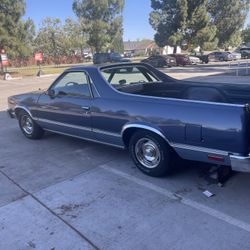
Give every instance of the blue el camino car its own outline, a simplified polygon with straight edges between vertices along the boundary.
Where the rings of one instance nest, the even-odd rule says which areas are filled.
[[[173,168],[176,157],[225,166],[231,166],[233,170],[246,172],[250,172],[250,118],[250,85],[230,84],[200,83],[176,80],[149,65],[141,63],[135,64],[127,63],[104,66],[76,67],[67,70],[55,80],[48,90],[12,96],[8,98],[8,112],[10,116],[18,119],[21,131],[28,139],[40,139],[46,130],[52,132],[102,143],[122,148],[128,148],[134,162],[141,171],[151,176],[160,176],[168,174]]]

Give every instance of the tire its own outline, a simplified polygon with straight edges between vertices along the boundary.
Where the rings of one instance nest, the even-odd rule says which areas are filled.
[[[129,149],[130,155],[133,161],[139,170],[148,175],[154,177],[159,177],[167,175],[171,173],[173,168],[173,163],[174,153],[164,140],[158,135],[146,130],[142,130],[134,133],[130,139],[129,144]]]
[[[23,134],[29,139],[34,139],[34,140],[42,138],[44,134],[44,130],[37,124],[35,122],[28,113],[24,111],[20,111],[18,115],[19,126]]]

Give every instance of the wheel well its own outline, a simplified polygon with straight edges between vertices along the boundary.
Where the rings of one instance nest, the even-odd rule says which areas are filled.
[[[30,112],[26,110],[26,109],[21,107],[17,107],[15,110],[16,117],[18,118],[20,113],[21,112],[25,112],[29,114],[31,116]]]
[[[124,143],[127,148],[129,145],[129,143],[130,139],[135,132],[139,130],[143,130],[142,129],[136,128],[129,128],[125,130],[122,136],[123,138]]]
[[[147,131],[151,133],[153,133],[157,135],[162,137],[166,142],[169,146],[169,144],[165,138],[158,133],[155,132],[149,129],[139,128],[135,127],[131,127],[131,128],[126,129],[123,134],[122,136],[125,147],[128,147],[129,146],[129,142],[133,134],[138,131]]]
[[[21,108],[16,108],[15,111],[16,117],[18,118],[21,111],[26,111]]]

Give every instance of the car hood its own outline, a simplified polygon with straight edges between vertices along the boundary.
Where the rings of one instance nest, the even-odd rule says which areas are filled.
[[[8,100],[14,101],[16,104],[21,102],[30,98],[34,100],[36,102],[38,100],[39,96],[45,92],[45,90],[37,90],[39,91],[34,91],[26,93],[15,95],[9,97]]]

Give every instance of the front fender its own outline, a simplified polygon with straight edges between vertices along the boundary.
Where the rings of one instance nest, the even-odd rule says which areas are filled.
[[[14,109],[14,112],[17,118],[18,118],[18,114],[20,111],[24,111],[29,114],[32,119],[34,119],[34,118],[30,111],[27,107],[20,105],[16,105]]]

